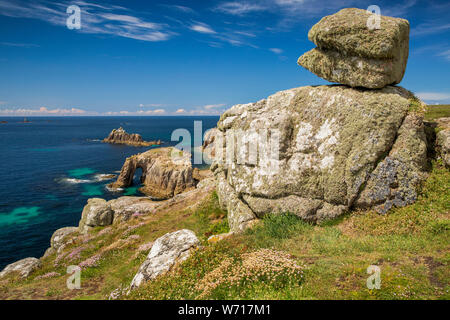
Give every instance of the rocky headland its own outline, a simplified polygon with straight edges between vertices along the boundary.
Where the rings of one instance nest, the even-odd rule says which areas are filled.
[[[215,159],[208,172],[192,168],[191,155],[174,148],[153,149],[127,158],[117,179],[110,188],[124,188],[130,186],[138,168],[142,169],[141,190],[149,197],[122,197],[108,201],[98,198],[89,199],[81,214],[79,226],[59,229],[51,237],[50,246],[40,259],[26,258],[9,265],[0,273],[0,296],[15,297],[22,295],[21,289],[40,298],[56,294],[47,287],[59,288],[58,298],[78,298],[77,292],[65,289],[66,266],[74,265],[88,271],[79,295],[116,299],[261,298],[374,298],[366,286],[366,266],[376,264],[386,266],[383,297],[446,297],[448,293],[448,267],[446,255],[448,244],[448,170],[450,149],[449,118],[440,118],[433,128],[422,119],[427,107],[408,90],[396,85],[402,79],[408,56],[409,23],[402,19],[381,17],[381,29],[369,30],[366,24],[369,13],[358,9],[344,9],[334,15],[323,18],[308,34],[317,47],[299,58],[299,64],[336,85],[308,86],[281,91],[255,103],[235,105],[222,115],[216,128],[207,134],[202,149]],[[430,171],[430,155],[436,153]],[[309,270],[305,280],[303,261]],[[119,138],[114,133],[112,140],[131,140]],[[358,214],[342,215],[354,211],[362,211]],[[332,224],[322,223],[335,218]]]
[[[108,137],[101,141],[105,143],[118,144],[123,144],[133,146],[144,146],[161,145],[161,140],[153,141],[144,141],[141,135],[135,133],[131,134],[127,133],[121,126],[120,128],[112,130]]]

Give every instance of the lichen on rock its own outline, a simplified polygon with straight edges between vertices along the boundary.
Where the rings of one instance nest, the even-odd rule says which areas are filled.
[[[409,112],[410,100],[413,96],[410,92],[400,87],[389,86],[379,90],[355,89],[344,86],[318,86],[297,88],[280,92],[256,103],[234,106],[223,114],[218,124],[222,137],[221,150],[216,150],[217,156],[212,166],[217,182],[217,190],[221,204],[228,209],[230,229],[236,232],[242,231],[253,220],[265,214],[290,211],[306,221],[319,222],[336,217],[356,207],[375,207],[383,204],[401,206],[411,203],[417,195],[417,187],[425,177],[426,163],[426,141],[420,116]],[[393,181],[383,194],[379,193],[377,200],[369,201],[367,193],[375,192],[377,170],[382,171],[388,167]],[[276,159],[270,154],[270,131],[277,131],[279,152]],[[257,145],[257,162],[251,163],[248,156],[251,145]],[[275,171],[266,163],[275,163]],[[388,179],[382,178],[384,184]]]
[[[298,60],[298,64],[328,81],[345,84],[353,87],[382,88],[388,85],[397,84],[401,82],[405,71],[409,52],[409,22],[404,19],[382,16],[375,16],[369,11],[353,8],[346,8],[332,15],[323,18],[311,28],[308,34],[309,39],[318,46],[301,56]],[[372,18],[379,18],[379,27],[368,27],[368,21]]]

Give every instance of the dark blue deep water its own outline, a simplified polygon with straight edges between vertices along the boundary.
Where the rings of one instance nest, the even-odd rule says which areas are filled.
[[[219,117],[38,117],[28,118],[29,123],[23,123],[23,118],[0,117],[0,270],[7,264],[26,257],[40,257],[49,246],[50,237],[56,229],[68,226],[77,226],[84,206],[88,198],[97,197],[109,200],[124,195],[139,195],[136,185],[120,192],[110,192],[104,187],[112,181],[98,181],[98,174],[117,174],[126,158],[134,154],[146,151],[151,147],[133,147],[100,143],[101,139],[107,136],[113,128],[123,127],[128,133],[139,133],[147,141],[160,139],[165,143],[161,146],[177,145],[178,141],[171,142],[171,135],[174,129],[184,128],[190,131],[193,139],[194,120],[202,120],[203,131],[216,126]]]

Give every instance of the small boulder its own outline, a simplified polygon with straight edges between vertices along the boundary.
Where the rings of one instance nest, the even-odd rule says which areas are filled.
[[[39,259],[30,257],[31,258],[26,258],[13,263],[6,266],[0,273],[0,278],[2,278],[10,274],[15,273],[19,273],[22,278],[26,278],[27,277],[33,272],[37,269],[41,267],[41,263]]]
[[[382,16],[377,16],[366,10],[351,8],[341,10],[335,14],[323,18],[311,28],[308,35],[309,39],[317,45],[317,47],[301,56],[298,60],[298,64],[328,81],[345,84],[353,87],[382,88],[388,85],[400,83],[405,72],[409,50],[409,22],[404,19]],[[379,28],[369,28],[371,21],[379,17],[380,21]]]
[[[169,271],[174,265],[187,259],[191,255],[191,250],[197,247],[200,243],[194,232],[184,229],[175,232],[166,234],[155,241],[146,259],[139,269],[132,281],[130,287],[132,289],[136,288],[146,281],[152,280],[161,275]]]
[[[66,227],[57,230],[54,232],[51,238],[51,248],[56,249],[54,250],[58,251],[62,248],[69,243],[73,242],[73,238],[68,236],[78,232],[78,228],[76,227]]]
[[[98,226],[107,226],[112,224],[113,220],[113,211],[105,199],[96,198],[89,199],[87,204],[84,208],[82,213],[82,217],[79,224],[79,229],[81,233],[87,233],[89,229]]]

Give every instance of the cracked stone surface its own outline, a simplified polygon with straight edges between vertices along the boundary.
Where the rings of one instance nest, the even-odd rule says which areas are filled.
[[[216,157],[211,167],[216,177],[217,191],[221,205],[228,210],[229,222],[232,232],[239,232],[245,229],[252,221],[265,215],[288,211],[307,221],[316,222],[334,218],[354,208],[365,208],[372,207],[383,214],[393,206],[403,206],[414,202],[417,196],[417,188],[426,176],[426,140],[421,116],[409,112],[410,105],[415,99],[410,92],[400,87],[390,86],[377,90],[357,89],[335,85],[331,86],[303,87],[282,91],[255,103],[234,106],[223,114],[218,124],[219,133],[215,140]],[[274,145],[279,149],[279,155],[269,152]],[[257,150],[256,162],[251,155],[250,150]],[[271,136],[278,137],[278,144],[271,140]]]
[[[167,272],[177,263],[184,261],[190,256],[192,249],[196,248],[200,243],[194,232],[185,229],[166,234],[155,241],[146,259],[140,267],[132,281],[130,287],[132,289],[139,287],[144,282],[154,279],[158,276]]]

